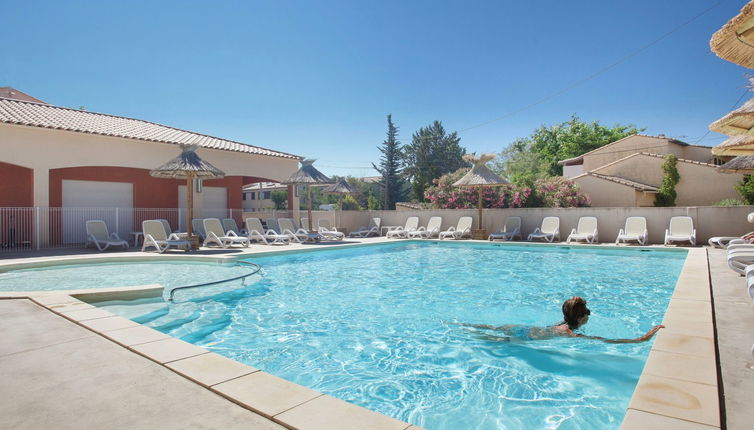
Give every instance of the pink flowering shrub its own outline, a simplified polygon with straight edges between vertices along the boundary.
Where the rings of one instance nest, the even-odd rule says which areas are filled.
[[[567,207],[590,206],[590,200],[573,181],[560,177],[553,177],[546,179],[538,180],[533,189],[512,184],[508,184],[498,187],[483,187],[483,207],[488,208],[551,207]],[[478,187],[455,187],[451,185],[465,175],[469,169],[465,168],[443,176],[433,181],[433,185],[425,191],[425,197],[430,203],[432,207],[443,209],[469,209],[478,207]]]
[[[465,175],[469,169],[465,168],[443,176],[433,181],[433,185],[425,191],[425,196],[433,207],[445,209],[466,209],[478,207],[479,191],[477,187],[455,187],[451,185]],[[492,208],[525,207],[532,193],[531,189],[527,187],[520,187],[510,184],[498,187],[483,187],[483,207]]]
[[[580,188],[571,180],[561,177],[552,177],[550,178],[537,180],[534,185],[537,198],[543,207],[581,207],[590,206],[590,201],[588,196],[581,192]]]

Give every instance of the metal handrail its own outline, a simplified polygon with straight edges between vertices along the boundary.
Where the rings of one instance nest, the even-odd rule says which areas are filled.
[[[243,261],[237,261],[235,265],[243,266],[245,265],[255,267],[253,271],[239,276],[222,280],[209,282],[205,283],[183,286],[176,287],[170,290],[168,301],[172,302],[175,291],[185,289],[201,287],[209,286],[227,282],[236,281],[234,280],[244,279],[257,273],[261,270],[261,266],[255,263]]]

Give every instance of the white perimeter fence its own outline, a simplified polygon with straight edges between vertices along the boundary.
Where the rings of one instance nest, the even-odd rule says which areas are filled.
[[[109,231],[116,233],[123,239],[133,242],[135,232],[141,232],[141,221],[151,219],[167,219],[174,231],[185,231],[186,210],[175,208],[56,208],[38,207],[16,208],[0,207],[0,252],[81,247],[86,241],[85,224],[87,220],[104,220]],[[484,209],[484,228],[491,232],[501,227],[507,216],[522,216],[522,233],[526,235],[539,226],[544,216],[558,216],[561,221],[560,228],[562,240],[566,238],[581,216],[594,216],[598,218],[599,237],[602,242],[612,242],[628,216],[643,216],[647,218],[651,243],[662,243],[671,216],[687,215],[692,217],[697,233],[698,242],[703,243],[711,236],[739,236],[754,229],[754,225],[746,223],[747,214],[754,211],[754,206],[731,207],[615,208],[544,208]],[[381,217],[383,226],[403,225],[408,216],[419,216],[421,225],[425,225],[431,216],[440,215],[443,219],[443,230],[456,224],[461,216],[473,216],[476,229],[478,211],[474,209],[455,210],[375,211],[312,211],[312,222],[315,227],[321,218],[347,232],[368,224],[371,217]],[[288,217],[298,220],[308,215],[306,211],[287,211],[247,212],[240,209],[206,209],[196,212],[195,218],[233,218],[241,228],[246,217],[254,217],[262,219]]]
[[[167,219],[173,231],[186,232],[186,209],[174,208],[92,208],[0,207],[0,253],[61,248],[81,248],[86,242],[86,220],[104,220],[110,233],[116,233],[120,238],[133,243],[136,238],[135,233],[142,231],[141,225],[143,220],[160,219]],[[194,218],[233,218],[241,228],[246,217],[260,218],[264,223],[265,219],[286,217],[295,218],[306,216],[306,211],[301,211],[295,217],[293,211],[281,210],[247,212],[240,209],[206,209],[194,211]],[[313,220],[327,217],[334,226],[339,220],[334,212],[313,211]]]

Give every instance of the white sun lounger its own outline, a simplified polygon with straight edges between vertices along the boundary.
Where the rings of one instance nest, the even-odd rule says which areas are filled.
[[[289,244],[290,240],[287,236],[279,234],[273,230],[265,230],[262,225],[260,218],[246,218],[247,238],[251,241],[259,241],[267,245],[285,245]]]
[[[146,220],[142,222],[142,226],[144,237],[143,245],[141,251],[145,252],[147,248],[153,247],[158,253],[163,253],[170,248],[184,248],[185,251],[189,251],[191,246],[188,240],[179,239],[174,233],[169,235],[162,220]]]
[[[193,219],[192,222],[192,233],[199,236],[201,240],[205,240],[206,238],[206,234],[204,226],[203,219]]]
[[[222,220],[223,229],[227,232],[231,231],[240,236],[245,236],[247,232],[243,229],[239,229],[239,228],[234,218],[226,218]]]
[[[387,239],[394,238],[408,238],[408,232],[418,231],[419,218],[416,216],[411,216],[406,219],[404,226],[400,226],[393,230],[387,232],[386,237]]]
[[[587,216],[589,217],[580,217],[576,228],[572,230],[568,237],[566,242],[569,243],[573,240],[578,241],[585,241],[588,243],[596,243],[598,240],[598,221],[596,217]]]
[[[506,241],[515,239],[515,236],[522,240],[520,228],[522,222],[521,217],[514,216],[506,218],[505,222],[502,229],[495,232],[489,235],[488,239],[489,241],[498,240],[502,240]]]
[[[427,239],[435,237],[438,237],[441,231],[442,223],[442,217],[436,216],[432,216],[429,220],[426,227],[422,226],[417,229],[417,230],[407,233],[408,238],[418,238]]]
[[[291,241],[302,243],[305,242],[318,242],[321,240],[321,236],[317,233],[310,233],[306,230],[300,228],[296,229],[293,223],[293,220],[288,218],[279,218],[278,222],[281,232],[279,233],[289,237]]]
[[[696,231],[693,226],[693,221],[691,217],[687,216],[673,216],[670,220],[668,229],[666,229],[664,245],[668,245],[674,242],[689,242],[692,246],[696,246]]]
[[[349,233],[348,236],[351,237],[355,237],[364,238],[372,236],[380,236],[380,229],[381,219],[378,217],[374,217],[370,219],[369,225],[360,227],[356,230]]]
[[[713,237],[708,240],[709,245],[718,248],[726,249],[730,244],[744,244],[742,243],[751,244],[752,240],[744,239],[744,237],[752,233],[747,233],[746,235],[733,237],[728,236],[724,237],[719,236],[717,237]]]
[[[456,227],[452,226],[447,230],[439,233],[439,239],[442,240],[446,238],[449,238],[457,240],[461,239],[465,237],[471,237],[471,229],[473,222],[473,218],[469,216],[463,216],[465,217],[460,217]]]
[[[345,237],[345,233],[337,231],[337,229],[333,228],[327,219],[320,219],[318,222],[318,231],[321,236],[328,240],[343,240]]]
[[[99,251],[103,251],[112,246],[122,246],[124,250],[129,248],[128,242],[122,239],[115,233],[109,233],[106,223],[102,220],[88,220],[86,223],[87,241],[85,245],[94,244]]]
[[[274,218],[270,218],[265,221],[268,230],[271,230],[279,234],[282,234],[282,232],[279,225],[278,220]]]
[[[625,242],[636,241],[640,245],[646,245],[648,240],[648,231],[646,225],[646,217],[627,217],[626,219],[624,228],[620,229],[615,244],[617,245],[621,242],[627,243]]]
[[[560,221],[558,217],[544,217],[542,221],[541,227],[536,228],[527,238],[528,241],[537,240],[543,240],[548,242],[552,242],[555,240],[559,241],[560,239],[559,223]]]
[[[235,232],[231,231],[225,232],[219,219],[215,218],[208,218],[203,220],[203,225],[206,237],[203,243],[205,247],[211,244],[216,244],[224,248],[226,248],[234,244],[239,244],[248,247],[250,244],[250,240],[246,237],[238,236]]]

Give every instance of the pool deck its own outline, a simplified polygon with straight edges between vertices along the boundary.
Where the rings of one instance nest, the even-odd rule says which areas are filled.
[[[108,412],[119,401],[129,404],[157,401],[157,410],[180,410],[179,401],[162,393],[156,396],[145,390],[133,390],[117,400],[107,396],[109,390],[97,383],[108,370],[93,371],[87,358],[107,352],[130,357],[148,370],[140,370],[134,363],[128,376],[134,380],[119,385],[139,387],[145,372],[159,373],[166,381],[175,380],[177,396],[193,397],[196,390],[237,412],[224,418],[249,415],[248,426],[252,428],[281,428],[321,429],[356,428],[394,429],[418,428],[272,376],[111,314],[86,303],[111,298],[110,289],[34,293],[0,293],[0,297],[14,297],[18,300],[0,300],[0,332],[5,340],[12,335],[42,345],[36,348],[8,353],[0,347],[0,373],[17,377],[11,388],[4,384],[0,391],[4,398],[14,399],[0,408],[8,416],[21,420],[29,414],[48,418],[59,426],[81,427],[80,415],[58,413],[80,409],[76,402],[86,393],[103,402],[95,409],[107,418],[117,416]],[[672,427],[683,429],[747,428],[754,419],[754,412],[746,403],[754,389],[754,362],[750,347],[754,339],[754,307],[746,292],[743,279],[727,268],[722,250],[707,249],[691,247],[663,321],[667,327],[658,333],[622,425],[623,429],[658,429]],[[90,250],[67,250],[43,255],[28,253],[0,260],[0,270],[6,270],[20,263],[47,264],[93,258],[97,261],[161,258],[165,255],[135,251],[98,253]],[[254,246],[230,251],[204,250],[188,255],[182,252],[171,253],[171,258],[224,260],[261,252],[330,248],[335,244],[295,245],[279,247]],[[56,349],[83,343],[87,342],[78,367],[60,366],[61,354]],[[46,336],[48,324],[68,325],[65,338],[72,339],[61,343]],[[132,296],[161,294],[160,286],[146,286],[129,289]],[[16,331],[17,323],[3,306],[18,307],[25,329]],[[71,379],[80,382],[90,379],[87,383],[71,384],[71,395],[59,396],[58,386]],[[173,416],[143,414],[140,419],[156,419],[150,425],[170,423]],[[364,240],[351,240],[336,247],[387,242],[383,237]],[[44,378],[38,378],[38,368],[25,367],[27,353],[38,354],[35,365],[43,369]],[[209,405],[202,413],[212,417],[224,414]],[[719,381],[724,401],[720,409]],[[214,419],[209,427],[217,427],[221,420]],[[46,427],[41,422],[24,428]],[[235,428],[232,420],[224,427]],[[141,427],[136,423],[124,427]],[[116,289],[121,296],[125,289]]]

